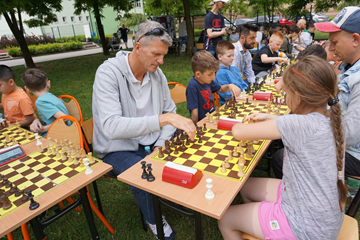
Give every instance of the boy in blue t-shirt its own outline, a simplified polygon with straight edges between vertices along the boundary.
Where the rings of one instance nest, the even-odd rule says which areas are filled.
[[[216,74],[215,81],[221,85],[233,84],[240,88],[241,91],[247,88],[247,84],[244,81],[237,67],[231,65],[234,59],[234,49],[235,49],[234,45],[227,41],[222,40],[218,44],[216,48],[216,53],[218,54],[218,58],[220,62],[219,70]],[[232,97],[232,93],[230,91],[223,93],[219,93],[221,105],[225,104],[225,98],[229,99]]]
[[[56,119],[64,115],[70,115],[66,108],[63,101],[55,96],[49,92],[50,82],[47,77],[46,73],[38,69],[28,69],[22,77],[26,89],[34,94],[37,98],[35,104],[38,110],[39,116],[41,118],[42,122],[38,119],[35,119],[30,126],[30,130],[33,132],[38,133],[42,136],[45,137],[50,126]],[[70,122],[67,123],[69,126]]]
[[[194,75],[190,80],[187,87],[186,91],[187,103],[187,108],[190,112],[191,118],[194,122],[196,122],[204,118],[207,112],[212,112],[215,110],[213,101],[213,97],[212,93],[217,91],[223,93],[230,91],[233,96],[238,96],[241,92],[239,88],[235,84],[230,84],[221,86],[221,85],[214,81],[215,73],[219,69],[219,64],[212,54],[206,51],[203,50],[196,52],[192,58],[192,68]]]

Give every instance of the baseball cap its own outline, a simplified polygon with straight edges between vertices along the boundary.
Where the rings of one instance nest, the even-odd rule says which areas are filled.
[[[359,7],[351,6],[352,7],[347,7],[343,8],[331,22],[315,23],[315,28],[322,32],[335,32],[343,30],[353,33],[359,33],[360,35],[360,26],[359,22],[360,16],[360,9]]]
[[[216,2],[222,2],[226,3],[230,1],[228,0],[214,0],[214,4]]]

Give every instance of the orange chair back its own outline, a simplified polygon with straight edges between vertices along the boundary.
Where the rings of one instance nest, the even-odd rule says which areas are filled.
[[[173,85],[175,87],[171,89],[170,90],[171,97],[175,104],[184,102],[188,101],[186,99],[186,86],[183,85],[183,84],[176,82],[169,82],[168,85],[169,86]]]

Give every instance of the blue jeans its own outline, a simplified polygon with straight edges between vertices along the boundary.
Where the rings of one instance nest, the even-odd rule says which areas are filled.
[[[118,175],[125,171],[129,168],[136,164],[140,165],[139,166],[139,178],[141,178],[141,173],[142,173],[140,161],[145,157],[145,153],[144,146],[140,145],[138,151],[125,151],[113,152],[106,155],[102,160],[104,162],[113,166],[113,170],[110,171],[109,174],[117,176]],[[151,224],[155,224],[155,219],[153,205],[152,196],[150,193],[129,185],[130,189],[134,192],[135,199],[138,205],[146,220]],[[143,181],[147,181],[145,178]]]

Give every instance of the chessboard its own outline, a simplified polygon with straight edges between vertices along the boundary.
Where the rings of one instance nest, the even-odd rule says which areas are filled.
[[[0,130],[0,149],[1,149],[15,145],[15,144],[24,145],[35,140],[35,134],[31,132],[16,126],[9,126],[11,127],[7,127]],[[8,135],[10,140],[6,142],[6,135]],[[16,142],[16,143],[12,141],[13,137]]]
[[[27,197],[26,192],[30,189],[35,198],[39,197],[45,193],[55,188],[57,184],[55,184],[41,176],[40,174],[29,166],[26,165],[19,160],[17,160],[5,165],[0,167],[1,178],[0,189],[0,198],[4,197],[3,194],[8,198],[11,203],[11,206],[5,210],[4,208],[3,201],[0,201],[0,218],[1,218],[12,212],[25,205],[29,205],[30,201]]]
[[[277,91],[275,87],[275,84],[273,83],[269,84],[265,83],[261,85],[260,85],[257,87],[254,86],[256,85],[251,85],[250,90],[247,95],[250,96],[251,96],[255,93],[253,92],[271,92],[273,96],[273,98],[275,98],[277,97],[281,99],[284,99],[285,95],[284,92],[277,93]]]
[[[205,128],[201,130],[200,140],[199,142],[199,136],[192,143],[183,132],[180,136],[165,144],[166,146],[161,151],[164,155],[163,157],[159,157],[160,151],[151,157],[151,159],[163,162],[171,161],[172,162],[197,169],[209,174],[237,181],[243,181],[248,174],[250,174],[250,170],[255,163],[256,165],[256,160],[260,159],[265,151],[267,140],[261,140],[253,144],[253,156],[248,158],[246,154],[248,150],[246,147],[238,147],[240,141],[236,140],[233,136],[231,132],[223,130]],[[234,146],[238,153],[239,155],[241,151],[240,148],[243,150],[245,161],[243,171],[246,174],[242,177],[238,177],[239,168],[238,165],[238,157],[235,157],[234,151]],[[226,170],[222,166],[224,161],[228,161],[229,166]],[[170,153],[166,153],[167,147]],[[182,143],[180,144],[181,139],[183,139]],[[178,146],[174,143],[178,142]],[[234,157],[230,157],[231,154]]]
[[[42,148],[41,140],[37,145],[39,150],[21,158],[0,167],[0,219],[10,213],[25,205],[29,206],[28,196],[27,191],[30,190],[35,199],[58,186],[63,184],[78,175],[85,172],[87,168],[85,162],[79,159],[88,158],[88,163],[90,168],[102,161],[92,156],[92,153],[85,154],[84,149],[75,148],[71,142],[67,140],[66,141],[53,144],[48,138],[49,146]],[[4,205],[11,206],[4,209]],[[9,202],[12,205],[5,205]]]
[[[74,154],[64,151],[51,148],[45,147],[47,148],[42,149],[42,152],[37,151],[26,156],[20,159],[19,160],[40,174],[45,178],[51,181],[56,184],[60,185],[66,182],[72,178],[84,172],[86,168],[83,164],[74,158],[81,159],[87,156],[85,155],[80,157],[80,155],[76,156],[78,153]],[[90,167],[98,164],[101,160],[97,159],[93,157],[94,162],[88,164]]]
[[[221,108],[215,109],[217,110],[211,114],[214,116],[229,118],[240,120],[242,120],[249,115],[253,113],[268,113],[268,106],[270,105],[269,109],[271,114],[281,115],[285,115],[289,113],[289,109],[287,105],[273,104],[269,102],[259,101],[251,101],[245,102],[235,101],[231,103],[225,103]]]

